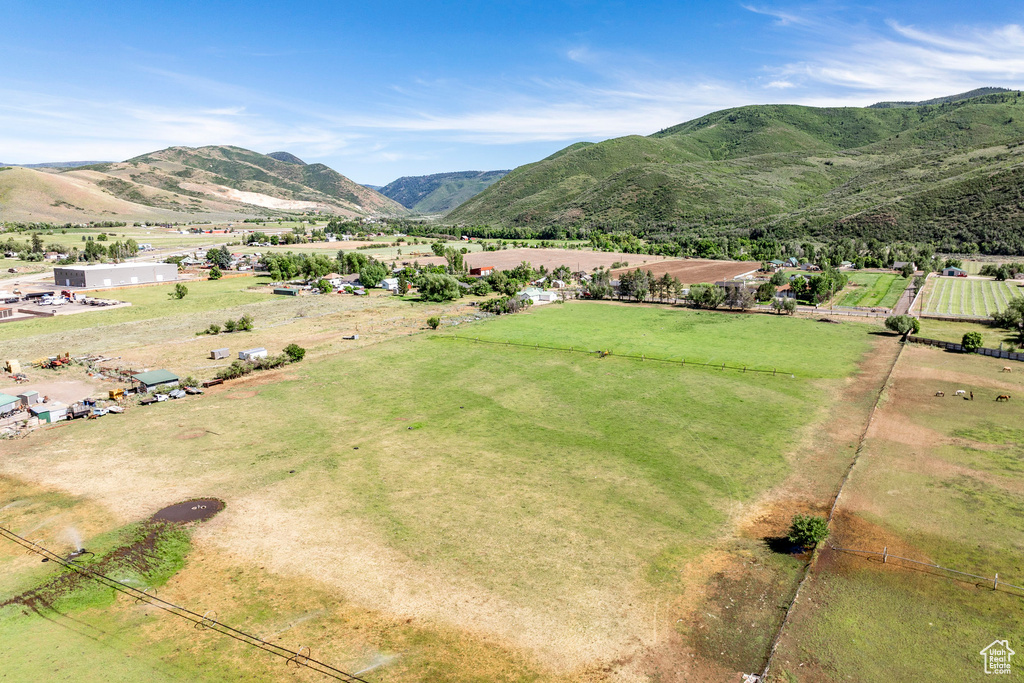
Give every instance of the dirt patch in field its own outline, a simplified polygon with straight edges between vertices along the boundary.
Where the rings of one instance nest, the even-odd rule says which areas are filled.
[[[633,265],[641,267],[646,271],[651,271],[656,277],[660,277],[667,273],[687,285],[732,279],[758,270],[759,266],[756,262],[743,262],[697,259],[675,259],[647,265],[635,264],[630,260],[630,268],[623,268],[613,271],[613,276],[617,276],[625,272],[638,269]]]
[[[96,395],[102,386],[99,382],[80,379],[69,379],[67,380],[45,381],[31,381],[26,384],[12,384],[0,386],[0,393],[5,393],[14,396],[30,391],[38,392],[40,399],[47,395],[51,401],[59,401],[69,405],[82,399]],[[39,376],[43,371],[35,371],[34,375]]]
[[[194,431],[184,432],[180,434],[176,437],[180,440],[188,440],[200,438],[204,436],[208,433],[206,430],[198,430]]]
[[[512,269],[525,261],[531,264],[533,268],[538,269],[543,266],[551,270],[563,265],[568,267],[575,272],[580,270],[589,272],[600,266],[609,267],[616,262],[626,262],[633,266],[652,266],[667,259],[661,256],[588,251],[565,249],[540,249],[520,248],[489,252],[473,252],[465,255],[464,260],[469,268],[492,266],[498,270]],[[446,261],[444,257],[417,258],[420,264],[443,265]],[[412,261],[413,259],[403,256],[398,261]]]
[[[187,501],[169,506],[160,510],[151,517],[151,522],[173,522],[180,523],[198,521],[204,521],[211,518],[225,508],[224,502],[218,499],[206,498]]]

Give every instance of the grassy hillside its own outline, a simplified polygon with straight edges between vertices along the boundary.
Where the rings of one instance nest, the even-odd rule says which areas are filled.
[[[507,169],[497,171],[467,171],[435,174],[424,176],[410,176],[399,178],[380,189],[381,193],[408,208],[421,213],[442,213],[452,209],[481,192],[507,174]]]
[[[1024,167],[1024,108],[1019,92],[1005,92],[945,104],[892,108],[817,108],[787,105],[750,106],[716,112],[645,137],[629,136],[591,145],[575,145],[536,163],[519,168],[450,214],[451,221],[464,224],[485,223],[542,228],[573,227],[608,230],[627,230],[641,234],[769,231],[780,237],[839,235],[959,243],[1019,240],[1024,218],[1020,197]]]
[[[306,164],[293,155],[283,152],[274,157],[236,147],[214,146],[198,148],[173,147],[117,163],[100,163],[73,168],[36,171],[13,169],[0,181],[0,221],[80,221],[106,219],[186,221],[201,218],[219,220],[309,210],[352,217],[369,214],[394,215],[408,213],[402,206],[374,191],[357,184],[323,164]]]

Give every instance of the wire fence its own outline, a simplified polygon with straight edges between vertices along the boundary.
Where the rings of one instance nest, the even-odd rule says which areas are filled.
[[[61,556],[1,526],[0,537],[20,545],[29,552],[37,554],[64,567],[132,598],[138,603],[145,603],[192,623],[196,629],[213,631],[286,660],[286,666],[294,665],[298,668],[308,668],[332,679],[348,682],[370,683],[364,679],[312,658],[312,651],[304,645],[296,651],[269,642],[219,621],[215,617],[215,613],[211,610],[202,615],[159,598],[145,590],[141,590],[91,569],[75,561]]]
[[[884,547],[882,552],[859,549],[842,548],[829,543],[827,547],[833,551],[868,555],[882,558],[882,564],[888,564],[892,561],[903,562],[936,569],[955,575],[979,580],[985,585],[991,585],[993,590],[999,590],[1024,597],[1024,587],[1016,585],[1000,580],[997,572],[994,577],[983,576],[953,569],[936,564],[895,555],[888,553],[888,548]]]
[[[744,373],[758,373],[781,377],[786,376],[794,378],[795,374],[790,371],[739,364],[720,363],[716,362],[687,360],[683,357],[676,359],[640,354],[620,353],[609,350],[594,350],[572,346],[566,347],[547,345],[495,340],[457,335],[438,335],[439,337],[492,345],[567,352],[604,357],[612,356],[634,360],[647,361],[676,365],[683,367],[700,367],[721,370],[732,370]]]

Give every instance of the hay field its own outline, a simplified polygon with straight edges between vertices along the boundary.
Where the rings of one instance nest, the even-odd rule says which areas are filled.
[[[660,277],[666,273],[677,278],[685,285],[733,279],[742,275],[756,271],[760,268],[760,264],[752,261],[748,262],[727,261],[700,259],[673,259],[647,265],[637,263],[635,259],[624,258],[631,264],[630,268],[617,269],[612,273],[616,275],[641,267],[645,270],[653,273],[656,277]]]
[[[1000,372],[1005,361],[973,355],[951,354],[924,346],[910,346],[903,352],[867,440],[865,450],[843,494],[831,542],[841,547],[889,553],[992,578],[997,571],[1001,581],[1024,586],[1024,519],[1022,474],[1024,408],[1017,398],[1024,393],[1024,377]],[[775,676],[797,681],[894,680],[985,680],[980,651],[996,638],[1009,638],[1014,646],[1024,630],[1021,594],[992,591],[992,584],[892,560],[883,565],[879,557],[824,551],[781,645]],[[974,392],[974,402],[952,396],[956,389]],[[996,394],[1013,394],[1010,403],[995,403]],[[945,390],[946,398],[934,397],[935,390]],[[906,656],[919,650],[928,656]]]
[[[617,262],[624,262],[634,265],[654,264],[665,260],[667,257],[641,254],[632,254],[569,249],[516,248],[496,251],[483,251],[466,254],[465,261],[468,267],[492,266],[499,270],[514,268],[524,261],[529,263],[535,268],[546,267],[549,271],[564,265],[575,271],[581,270],[587,273],[601,266],[608,267]],[[418,259],[421,264],[445,264],[444,257],[427,257]]]
[[[838,306],[891,308],[895,306],[908,284],[910,278],[905,278],[893,273],[852,273],[849,277],[849,283],[843,291],[838,294],[834,303]]]
[[[1019,282],[972,278],[933,277],[928,279],[928,286],[921,295],[917,305],[920,312],[925,314],[982,317],[987,317],[1006,308],[1010,299],[1024,295],[1024,291]]]
[[[832,409],[848,398],[849,375],[872,343],[868,327],[760,317],[756,354],[762,363],[797,366],[794,379],[470,343],[435,334],[415,335],[341,353],[326,345],[298,366],[213,389],[206,396],[131,410],[125,415],[46,430],[12,448],[0,443],[0,474],[99,507],[106,521],[94,521],[97,530],[138,520],[167,504],[199,495],[227,500],[226,511],[194,531],[193,542],[208,574],[190,560],[166,590],[182,599],[212,604],[263,632],[306,611],[313,595],[335,604],[304,632],[342,664],[366,661],[368,652],[401,652],[396,664],[378,668],[375,680],[426,680],[439,672],[453,680],[643,680],[661,664],[718,674],[755,669],[800,563],[767,551],[756,530],[737,535],[736,526],[756,513],[768,492],[790,481],[801,496],[824,497],[830,479],[845,466],[846,447],[830,442],[850,405],[832,422]],[[660,310],[679,319],[675,326],[643,307],[580,303],[458,327],[462,330],[548,339],[539,330],[621,339],[643,329],[631,348],[657,354],[714,354],[722,342],[754,318]],[[146,630],[130,630],[138,618],[129,606],[119,611],[72,615],[119,634],[111,649],[136,652],[185,679],[203,661],[215,672],[238,666],[238,677],[260,677],[262,661],[223,644],[174,652],[164,640],[172,628],[156,618]],[[704,639],[703,607],[726,618],[731,595],[751,624]],[[0,630],[35,644],[51,626],[0,612]],[[58,656],[46,665],[94,681],[98,673]],[[266,591],[272,580],[288,587],[270,604],[249,604],[250,591]],[[791,352],[796,337],[808,359],[831,357],[818,371]],[[724,664],[711,654],[723,641],[739,649]],[[25,662],[30,648],[0,653],[0,663]],[[211,589],[231,575],[243,576],[222,595]],[[54,543],[60,523],[41,532]],[[355,633],[345,616],[368,626]],[[1,506],[23,494],[6,492]],[[827,421],[829,434],[811,438]]]

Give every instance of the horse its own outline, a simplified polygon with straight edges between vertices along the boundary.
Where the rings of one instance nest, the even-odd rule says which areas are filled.
[[[1009,401],[1011,397],[1010,395],[1000,395],[995,399],[997,402],[1002,401]]]
[[[964,390],[956,390],[955,392],[955,396],[964,396],[966,393],[966,391]]]
[[[937,391],[935,394],[936,397],[944,397],[944,392],[942,391]]]
[[[1012,372],[1012,368],[1009,366],[1005,366],[1002,368],[1002,372],[1007,373],[1008,373]]]

